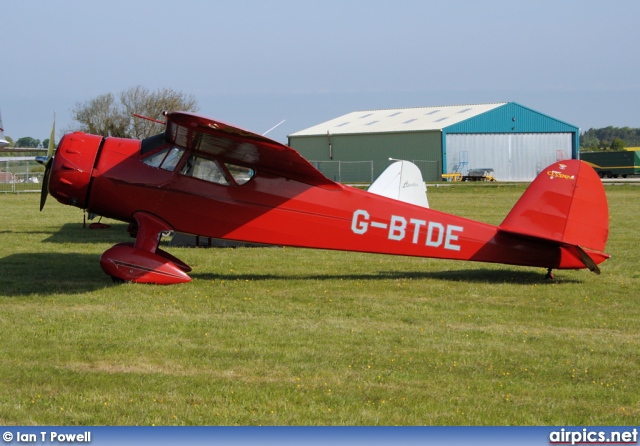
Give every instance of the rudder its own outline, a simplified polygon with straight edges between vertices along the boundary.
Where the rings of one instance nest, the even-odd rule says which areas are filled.
[[[608,205],[603,185],[597,173],[587,164],[579,160],[564,160],[550,165],[539,174],[522,196],[500,226],[501,230],[526,236],[546,239],[602,252],[605,248],[609,230]]]

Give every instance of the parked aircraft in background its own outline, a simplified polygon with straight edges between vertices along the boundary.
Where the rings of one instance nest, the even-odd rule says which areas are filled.
[[[0,115],[0,152],[9,152],[13,153],[24,152],[38,152],[47,151],[47,148],[38,147],[40,148],[32,147],[9,147],[10,143],[5,139],[4,131],[1,114]]]
[[[1,113],[0,115],[0,149],[2,149],[8,146],[9,144],[9,142],[5,140],[4,129],[3,127]]]
[[[41,160],[47,166],[42,193],[41,209],[49,191],[59,202],[85,209],[92,216],[103,216],[127,222],[136,242],[118,244],[106,251],[99,259],[103,270],[116,281],[170,284],[190,281],[188,265],[158,247],[161,235],[175,231],[207,237],[279,245],[510,264],[546,268],[550,278],[552,269],[589,269],[599,274],[598,264],[610,257],[604,251],[608,235],[608,205],[601,181],[592,168],[577,159],[557,162],[543,170],[498,227],[430,209],[425,199],[418,203],[413,198],[395,199],[404,194],[390,194],[384,183],[392,184],[389,188],[424,187],[422,180],[398,181],[404,169],[392,166],[372,188],[373,193],[337,183],[327,178],[293,149],[260,135],[201,116],[182,112],[166,113],[166,132],[142,141],[75,133],[64,135],[54,157]]]

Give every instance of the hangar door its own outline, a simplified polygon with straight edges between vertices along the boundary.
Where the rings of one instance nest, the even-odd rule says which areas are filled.
[[[556,161],[571,158],[572,148],[572,133],[525,133],[521,134],[446,134],[446,160],[447,172],[460,172],[466,174],[469,169],[486,168],[494,168],[495,177],[498,181],[519,180],[533,180],[542,169]]]

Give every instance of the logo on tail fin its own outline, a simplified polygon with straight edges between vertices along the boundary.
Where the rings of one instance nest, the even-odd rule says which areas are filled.
[[[575,179],[575,175],[568,175],[554,170],[550,170],[546,172],[550,179],[558,178],[567,180],[571,180]]]

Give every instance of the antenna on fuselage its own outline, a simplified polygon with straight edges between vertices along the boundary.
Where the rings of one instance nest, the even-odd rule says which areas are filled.
[[[279,126],[286,121],[286,120],[287,119],[283,120],[268,130],[261,135],[264,136],[265,136],[270,132]]]

